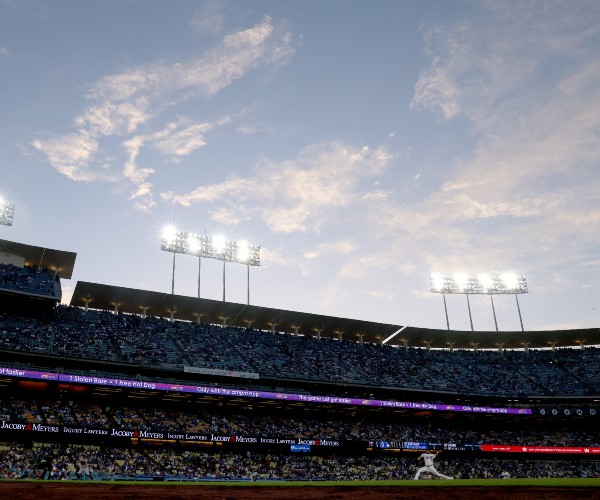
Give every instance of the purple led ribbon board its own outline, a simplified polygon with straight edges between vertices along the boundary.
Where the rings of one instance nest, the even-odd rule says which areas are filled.
[[[44,372],[0,367],[0,376],[4,376],[35,379],[124,388],[183,392],[231,397],[242,397],[262,399],[276,399],[307,402],[319,404],[333,404],[397,408],[478,413],[501,414],[520,414],[527,415],[532,414],[532,410],[527,408],[501,408],[410,402],[348,398],[339,397],[281,393],[202,386],[197,386],[125,379],[115,379],[98,376],[89,376]]]

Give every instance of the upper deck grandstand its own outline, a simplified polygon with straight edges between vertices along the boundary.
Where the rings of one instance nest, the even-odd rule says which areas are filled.
[[[427,329],[398,324],[386,324],[159,293],[78,281],[69,307],[59,306],[44,315],[5,313],[0,319],[0,347],[7,363],[31,362],[30,356],[36,354],[37,364],[55,369],[66,364],[88,370],[97,363],[118,373],[159,372],[189,380],[200,375],[218,377],[226,372],[236,372],[238,380],[281,381],[298,386],[308,382],[326,392],[341,386],[365,395],[371,389],[391,392],[404,391],[492,397],[572,397],[593,398],[599,396],[596,381],[600,372],[600,351],[594,345],[600,344],[598,329],[587,329],[552,331],[472,332]],[[59,277],[71,277],[76,254],[0,241],[5,263],[0,266],[2,272],[14,270],[52,276],[60,291]],[[12,284],[1,281],[2,292],[14,300],[40,296],[37,286],[15,290]],[[48,268],[31,267],[37,261]],[[54,306],[57,302],[56,294],[50,294]]]

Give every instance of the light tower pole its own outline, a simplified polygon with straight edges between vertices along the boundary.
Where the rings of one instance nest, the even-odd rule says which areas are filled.
[[[470,305],[469,296],[470,295],[466,294],[465,295],[467,301],[468,311],[470,323],[471,331],[474,331],[473,323]]]
[[[524,332],[523,320],[522,319],[520,307],[518,299],[518,296],[515,292],[515,296],[517,307],[520,322],[521,330]]]
[[[176,258],[176,254],[177,253],[173,252],[173,256],[172,275],[172,287],[171,292],[173,296],[174,294],[174,282],[175,272]]]
[[[446,298],[444,293],[442,293],[444,305],[446,321],[447,325],[447,329],[450,330],[449,319],[448,313],[447,306]]]
[[[498,331],[498,325],[497,320],[494,303],[493,298],[493,294],[490,293],[491,304],[492,308],[493,315],[495,326],[496,331]]]

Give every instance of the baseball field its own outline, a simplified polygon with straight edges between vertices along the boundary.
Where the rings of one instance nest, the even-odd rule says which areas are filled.
[[[379,500],[404,499],[408,500],[425,499],[515,499],[523,500],[552,499],[591,499],[600,498],[600,478],[587,479],[552,479],[464,480],[376,481],[330,482],[247,482],[180,482],[70,481],[0,480],[0,498],[24,500],[46,500],[83,499],[88,500],[125,499],[129,500],[158,498],[183,500],[192,499],[237,500],[283,499],[288,500],[333,499],[339,500],[348,499]]]

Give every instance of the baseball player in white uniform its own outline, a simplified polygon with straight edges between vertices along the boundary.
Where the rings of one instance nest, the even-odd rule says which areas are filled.
[[[417,481],[422,472],[427,472],[441,478],[451,480],[449,479],[454,479],[453,477],[444,475],[438,472],[434,466],[433,461],[437,454],[431,451],[426,452],[421,454],[418,458],[418,460],[422,459],[424,462],[424,467],[419,468],[414,478]]]

